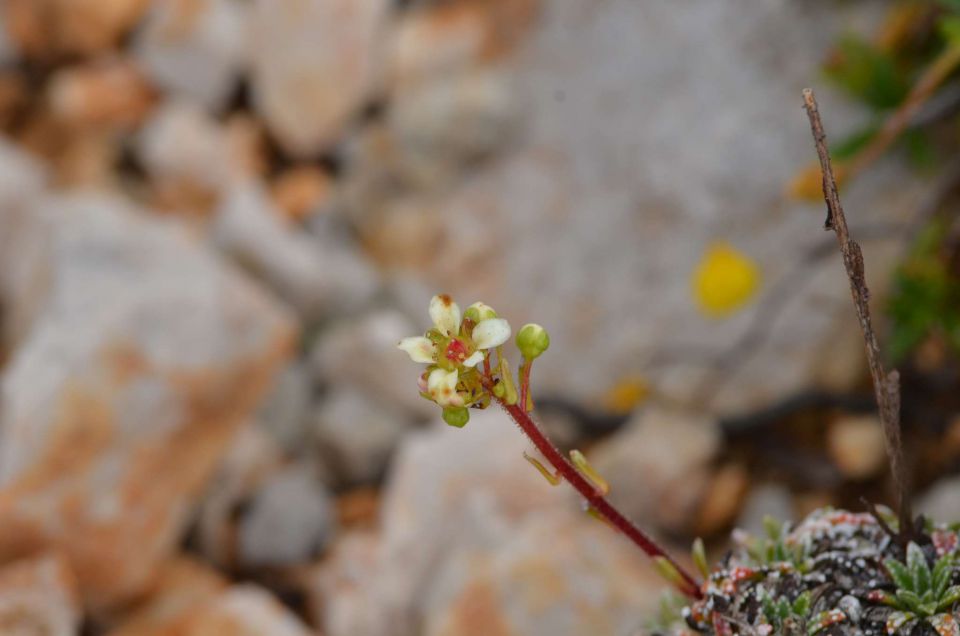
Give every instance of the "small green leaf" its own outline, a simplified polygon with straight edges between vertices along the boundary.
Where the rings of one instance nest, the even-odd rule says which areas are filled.
[[[686,584],[682,576],[679,572],[668,559],[662,556],[657,556],[652,559],[656,569],[661,576],[670,583],[681,589],[683,589]]]
[[[896,590],[896,596],[902,606],[920,615],[927,615],[923,608],[923,604],[919,596],[915,593],[911,591],[903,589]]]
[[[708,561],[703,540],[699,536],[694,540],[691,553],[693,561],[695,565],[703,577],[706,578],[709,576],[710,572]]]
[[[780,521],[769,515],[765,515],[762,520],[763,527],[768,537],[773,541],[778,540],[781,536],[783,525]]]
[[[937,607],[938,611],[953,605],[955,603],[960,600],[960,585],[954,585],[945,591],[945,592],[940,598]]]
[[[910,542],[907,548],[907,566],[913,578],[914,582],[913,590],[919,595],[922,595],[931,588],[931,573],[924,554],[922,550],[916,543]]]
[[[938,599],[942,597],[950,581],[953,571],[953,559],[951,555],[946,555],[937,561],[934,567],[932,575],[932,586],[934,598]]]
[[[778,615],[781,620],[786,620],[790,616],[790,612],[791,608],[789,603],[786,598],[781,598],[778,604],[777,611]]]
[[[793,613],[801,617],[805,617],[809,611],[811,602],[811,594],[809,591],[805,591],[795,599],[793,606]]]
[[[776,623],[776,609],[773,601],[768,594],[764,593],[761,599],[761,604],[764,615],[771,624]]]
[[[907,623],[916,617],[910,612],[893,612],[888,617],[886,625],[886,630],[887,634],[893,634]]]
[[[889,559],[883,562],[887,570],[898,589],[909,590],[913,590],[913,578],[903,564],[893,559]]]

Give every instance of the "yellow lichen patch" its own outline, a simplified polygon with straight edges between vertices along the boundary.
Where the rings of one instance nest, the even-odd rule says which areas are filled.
[[[753,261],[727,243],[717,242],[708,247],[694,273],[692,279],[693,292],[697,305],[704,314],[710,317],[724,317],[742,308],[755,296],[760,283],[760,271]]]
[[[632,375],[621,379],[602,396],[601,403],[605,410],[615,414],[627,414],[648,398],[650,394],[650,386],[642,376]]]

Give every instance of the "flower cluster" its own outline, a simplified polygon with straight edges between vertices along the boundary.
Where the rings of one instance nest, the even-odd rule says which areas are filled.
[[[439,294],[430,299],[429,314],[434,326],[423,335],[405,338],[398,343],[398,348],[406,352],[414,362],[428,365],[418,382],[421,395],[442,407],[444,420],[450,425],[461,427],[469,420],[468,408],[485,408],[494,397],[514,405],[518,400],[518,394],[501,347],[513,333],[508,322],[498,316],[492,308],[481,302],[472,303],[464,313],[448,294]],[[549,337],[540,325],[529,324],[523,327],[517,335],[517,343],[525,357],[525,366],[549,347]],[[495,350],[497,355],[496,365],[491,363],[490,353]]]

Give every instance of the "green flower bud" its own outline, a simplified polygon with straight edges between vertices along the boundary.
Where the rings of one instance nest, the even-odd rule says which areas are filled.
[[[498,317],[496,312],[489,306],[482,302],[475,302],[466,309],[464,316],[464,318],[471,321],[476,324],[484,320]]]
[[[464,407],[447,407],[443,409],[442,414],[443,419],[448,425],[459,428],[463,427],[468,423],[470,415],[468,409]]]
[[[525,359],[532,360],[538,357],[548,349],[550,342],[549,335],[543,327],[537,324],[530,323],[523,326],[519,331],[516,337],[516,345]]]

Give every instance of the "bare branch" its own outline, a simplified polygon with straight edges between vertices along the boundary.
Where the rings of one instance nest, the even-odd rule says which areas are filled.
[[[849,280],[853,301],[864,338],[868,364],[872,379],[885,439],[886,448],[897,493],[899,510],[900,540],[905,544],[909,539],[913,528],[909,496],[908,478],[905,471],[903,448],[901,437],[899,374],[895,369],[888,374],[883,368],[878,341],[872,325],[868,302],[869,294],[864,275],[864,263],[860,246],[851,239],[839,196],[837,183],[833,173],[825,133],[812,89],[804,89],[803,98],[821,167],[823,192],[827,208],[825,229],[835,231]]]

